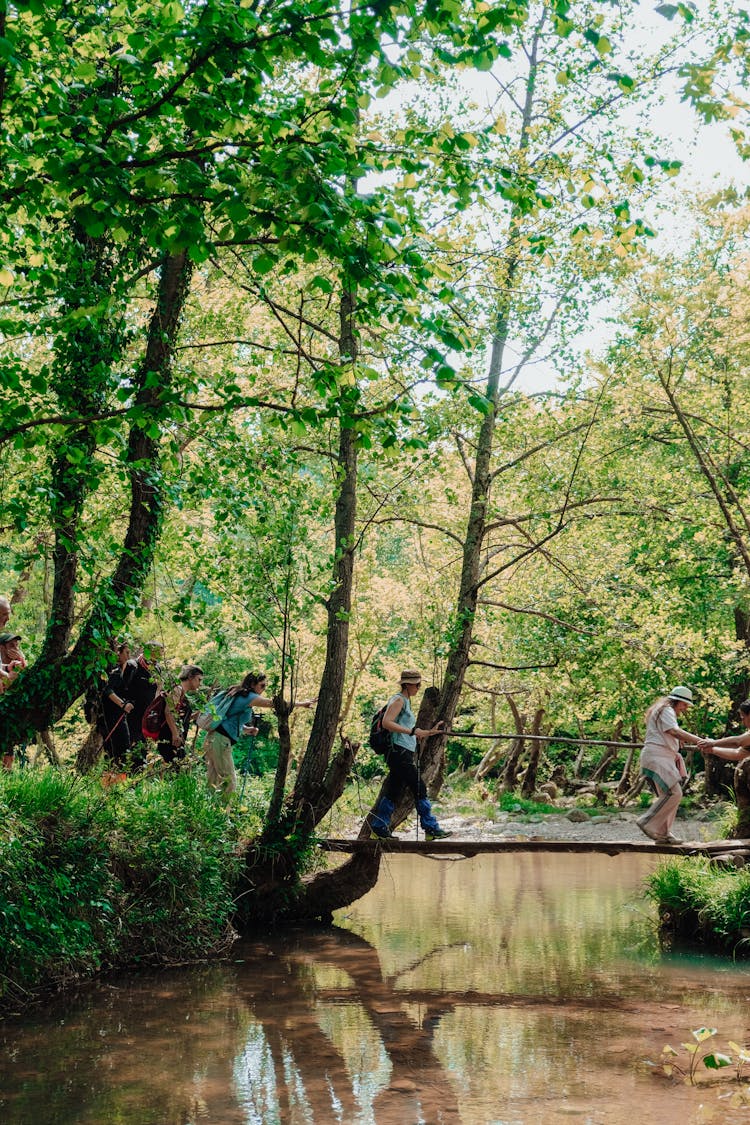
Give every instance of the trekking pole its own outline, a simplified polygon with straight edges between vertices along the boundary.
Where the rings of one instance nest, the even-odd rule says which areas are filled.
[[[415,751],[417,778],[417,792],[415,802],[416,823],[415,826],[415,841],[419,842],[419,832],[420,824],[418,803],[420,799],[421,785],[421,766],[418,740]]]
[[[248,745],[241,770],[243,777],[240,792],[240,799],[243,799],[248,774],[250,766],[250,760],[253,749],[254,751],[255,736],[248,736]]]
[[[122,708],[122,713],[116,722],[103,738],[103,742],[107,742],[120,724],[124,720],[126,716],[126,712]]]

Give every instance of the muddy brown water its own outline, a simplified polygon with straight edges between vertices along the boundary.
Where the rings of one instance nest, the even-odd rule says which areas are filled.
[[[237,943],[230,962],[197,968],[107,978],[0,1025],[0,1122],[4,1125],[311,1125],[557,1125],[566,1121],[600,1125],[681,1125],[750,1122],[750,1106],[735,1105],[738,1087],[702,1068],[699,1087],[670,1080],[650,1066],[669,1042],[684,1064],[693,1028],[716,1027],[715,1047],[750,1042],[750,966],[712,958],[663,957],[657,948],[651,909],[642,894],[642,882],[656,861],[645,856],[513,855],[444,861],[404,855],[386,857],[378,886],[327,929],[306,929]]]

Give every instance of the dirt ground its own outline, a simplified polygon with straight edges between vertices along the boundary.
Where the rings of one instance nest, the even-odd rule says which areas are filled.
[[[590,815],[579,810],[561,810],[560,814],[530,814],[493,812],[491,816],[482,815],[481,811],[471,815],[462,815],[437,803],[436,810],[441,826],[455,834],[458,838],[487,840],[526,837],[585,842],[594,841],[633,841],[646,842],[647,838],[634,822],[644,811],[640,808],[604,811],[600,814]],[[674,828],[675,836],[684,841],[708,841],[722,838],[717,811],[697,812],[691,809],[679,812]],[[414,828],[413,822],[407,821],[399,827],[397,834],[408,837]]]

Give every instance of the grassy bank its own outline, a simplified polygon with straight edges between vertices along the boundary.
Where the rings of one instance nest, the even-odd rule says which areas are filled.
[[[648,880],[647,891],[658,906],[662,936],[667,944],[678,943],[744,958],[750,956],[750,869],[725,869],[703,858],[682,858],[663,863]]]
[[[209,792],[201,779],[188,775],[104,789],[98,777],[80,778],[51,770],[15,771],[0,780],[0,1010],[13,1009],[41,989],[54,988],[112,966],[143,964],[173,964],[200,959],[226,949],[233,935],[229,924],[238,869],[237,842],[247,828]]]

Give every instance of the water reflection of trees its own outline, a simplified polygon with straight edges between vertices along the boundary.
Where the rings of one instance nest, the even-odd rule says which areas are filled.
[[[269,971],[252,991],[251,1008],[261,1023],[275,1062],[281,1121],[291,1120],[291,1105],[282,1108],[282,1098],[289,1098],[286,1081],[291,1057],[310,1104],[320,1113],[327,1102],[330,1116],[313,1119],[352,1121],[362,1119],[375,1121],[380,1125],[403,1125],[407,1121],[460,1122],[456,1093],[434,1050],[434,1033],[443,1015],[454,1007],[455,997],[444,1001],[433,994],[415,1010],[398,990],[398,980],[385,978],[376,948],[349,931],[332,930],[312,934],[308,931],[275,947],[278,955],[269,965]],[[355,1074],[343,1051],[324,1030],[321,1009],[334,1004],[356,1008],[375,1035],[382,1055],[379,1080],[366,1099],[357,1096],[362,1074]],[[329,966],[334,970],[332,983],[321,987],[319,968]],[[351,1011],[346,1025],[351,1026]]]
[[[543,995],[488,989],[443,987],[431,980],[435,963],[458,953],[455,944],[432,948],[386,973],[376,948],[360,937],[342,929],[300,932],[242,946],[235,964],[179,974],[137,977],[88,990],[79,1002],[58,1002],[42,1017],[7,1022],[0,1030],[0,1118],[4,1125],[170,1125],[312,1125],[339,1121],[352,1125],[406,1125],[488,1120],[488,1106],[542,1102],[569,1069],[572,1041],[583,1058],[596,1051],[602,1073],[578,1076],[582,1097],[618,1081],[623,1067],[620,1038],[641,1021],[627,998]]]
[[[385,979],[376,949],[348,931],[305,931],[264,945],[254,943],[243,963],[165,977],[144,977],[91,989],[80,1000],[54,1003],[45,1015],[8,1022],[0,1028],[0,1117],[6,1125],[100,1125],[104,1121],[127,1125],[188,1125],[205,1120],[220,1125],[270,1125],[274,1123],[371,1121],[386,1125],[416,1121],[449,1123],[460,1121],[455,1092],[433,1048],[435,1029],[454,1001],[434,997],[415,1011],[397,991],[398,981]]]

